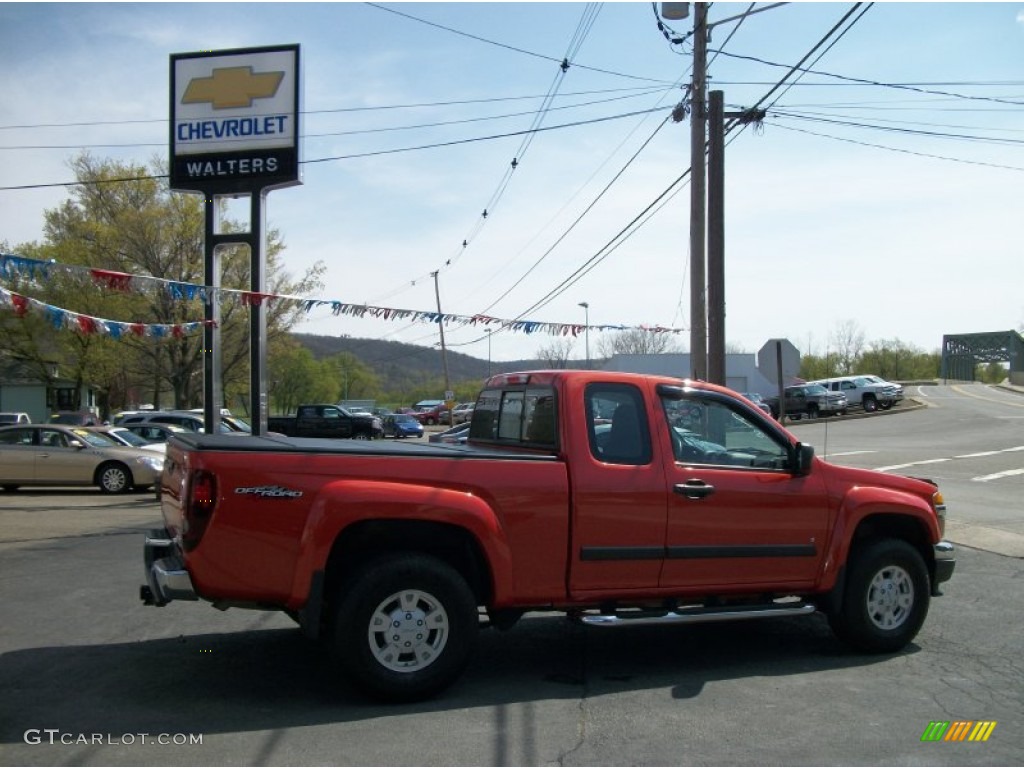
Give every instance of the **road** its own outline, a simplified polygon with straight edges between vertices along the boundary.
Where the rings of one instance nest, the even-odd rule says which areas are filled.
[[[1020,529],[1022,474],[1007,474],[1024,465],[1022,424],[1024,398],[980,387],[937,387],[918,394],[931,407],[855,420],[796,425],[794,431],[837,461],[930,476],[941,482],[954,524],[970,538],[978,528],[995,530],[997,550],[962,542],[957,573],[937,600],[919,637],[905,653],[882,657],[855,655],[836,642],[821,617],[675,628],[655,627],[610,631],[576,625],[558,617],[531,615],[510,632],[484,631],[477,656],[462,681],[436,700],[403,708],[368,704],[332,673],[321,651],[280,614],[233,610],[221,613],[204,604],[176,603],[160,609],[140,605],[141,532],[159,521],[149,494],[113,497],[82,491],[23,491],[0,499],[0,765],[1020,765],[1024,749],[1024,635],[1019,628],[1024,609],[1024,562],[997,549],[1013,547]],[[988,742],[924,743],[920,738],[931,721],[996,721]]]
[[[1024,557],[1024,512],[1020,501],[1024,496],[1024,394],[978,383],[960,385],[915,387],[908,395],[926,406],[922,409],[838,423],[821,420],[812,424],[795,423],[790,430],[816,447],[818,454],[838,463],[933,479],[940,485],[948,507],[947,535],[953,542],[1015,557]]]

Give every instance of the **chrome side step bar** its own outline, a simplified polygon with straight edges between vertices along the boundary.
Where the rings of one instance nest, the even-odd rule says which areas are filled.
[[[662,625],[688,623],[701,623],[751,619],[810,615],[818,609],[813,605],[806,602],[801,604],[760,606],[741,606],[717,608],[705,608],[685,609],[657,614],[637,611],[634,616],[628,612],[609,614],[583,614],[578,617],[582,623],[593,626],[608,627],[617,627],[643,625]]]

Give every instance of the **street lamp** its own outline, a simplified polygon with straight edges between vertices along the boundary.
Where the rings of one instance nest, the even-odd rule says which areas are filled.
[[[486,331],[488,343],[488,380],[491,376],[491,347],[492,329],[487,328]]]
[[[590,369],[591,366],[590,361],[589,338],[589,302],[581,302],[577,305],[585,309],[585,339],[586,361],[586,368]]]

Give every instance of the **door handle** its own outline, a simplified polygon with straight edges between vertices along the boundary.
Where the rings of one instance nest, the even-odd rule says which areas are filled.
[[[675,484],[673,489],[676,494],[682,495],[690,499],[702,499],[714,493],[716,487],[706,484],[703,480],[692,479],[682,483]]]

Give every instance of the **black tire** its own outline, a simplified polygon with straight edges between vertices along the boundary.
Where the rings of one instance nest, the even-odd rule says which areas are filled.
[[[371,562],[343,586],[333,622],[333,650],[339,662],[357,687],[373,698],[394,702],[408,702],[430,697],[453,683],[469,663],[476,645],[479,623],[476,601],[465,579],[449,565],[429,555],[401,553]]]
[[[817,405],[812,404],[807,407],[807,417],[811,419],[817,419],[819,416],[819,409]]]
[[[112,494],[120,494],[127,493],[133,486],[133,477],[127,466],[118,462],[107,462],[98,468],[96,474],[96,483],[102,492]]]
[[[877,401],[874,397],[869,395],[865,395],[862,400],[863,409],[867,412],[873,412],[877,411],[878,407]]]
[[[906,541],[886,538],[852,550],[846,581],[842,606],[829,617],[830,625],[838,638],[859,650],[870,653],[889,653],[901,650],[917,635],[927,615],[930,602],[930,584],[927,568],[919,552]]]
[[[880,404],[880,406],[882,410],[888,410],[892,408],[894,404],[895,403],[889,402],[884,402]]]

